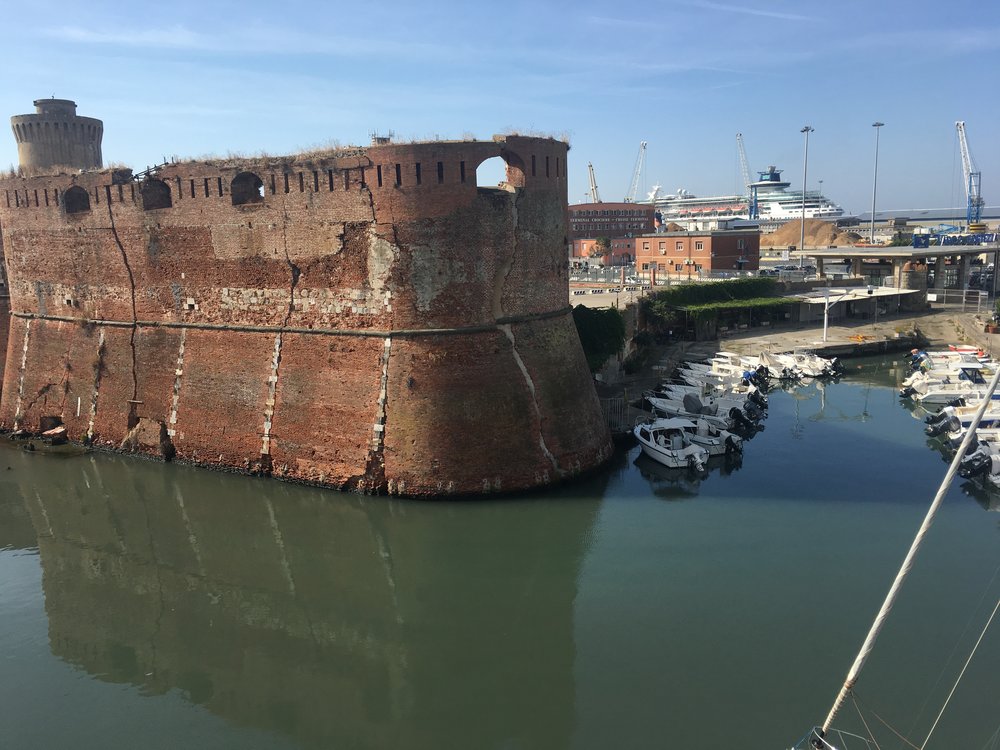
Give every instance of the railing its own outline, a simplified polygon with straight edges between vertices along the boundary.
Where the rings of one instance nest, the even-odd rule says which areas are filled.
[[[618,434],[627,432],[631,430],[632,426],[628,421],[628,404],[624,396],[620,397],[604,398],[600,399],[601,408],[607,424],[612,433]]]
[[[928,302],[935,307],[945,307],[959,310],[963,312],[971,312],[982,313],[991,309],[988,293],[980,290],[962,289],[928,289],[927,294]]]

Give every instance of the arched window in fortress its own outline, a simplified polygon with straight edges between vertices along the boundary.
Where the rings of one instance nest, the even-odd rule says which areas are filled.
[[[140,190],[142,201],[143,210],[153,210],[157,209],[168,208],[172,206],[172,199],[169,186],[163,181],[158,179],[147,179],[142,184]]]
[[[506,163],[500,156],[487,159],[478,165],[476,172],[476,183],[478,188],[489,188],[496,189],[506,182]]]
[[[525,171],[524,164],[521,158],[512,152],[505,151],[499,156],[490,158],[480,163],[477,168],[476,173],[477,187],[495,189],[499,187],[506,189],[525,187]]]
[[[75,185],[68,188],[63,194],[63,201],[66,213],[70,214],[88,211],[91,209],[89,195],[87,191],[81,187]]]
[[[236,175],[232,181],[231,186],[232,205],[242,205],[254,203],[262,203],[264,200],[264,185],[261,179],[255,174],[251,172],[243,172]]]

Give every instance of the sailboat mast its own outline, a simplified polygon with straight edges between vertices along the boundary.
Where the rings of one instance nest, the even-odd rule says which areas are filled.
[[[855,660],[850,669],[846,679],[821,729],[824,734],[828,731],[841,707],[852,689],[896,600],[900,587],[912,568],[913,561],[926,535],[963,458],[972,442],[976,437],[976,430],[987,408],[991,404],[993,394],[1000,382],[1000,367],[998,369],[973,419],[960,446],[957,450],[906,556]]]

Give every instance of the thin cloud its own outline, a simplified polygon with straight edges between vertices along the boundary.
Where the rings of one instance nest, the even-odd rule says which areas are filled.
[[[134,46],[185,49],[199,49],[208,47],[208,39],[181,26],[177,26],[156,30],[141,30],[97,31],[80,27],[63,26],[42,30],[45,36],[66,41],[88,44]]]
[[[733,5],[711,2],[707,0],[689,0],[685,4],[693,7],[697,7],[705,9],[722,11],[728,13],[739,13],[743,14],[776,19],[796,21],[813,21],[817,19],[803,15],[770,10],[766,10],[749,7]]]
[[[314,35],[281,28],[252,26],[226,30],[225,34],[198,33],[178,25],[159,29],[128,29],[98,30],[76,26],[63,26],[44,29],[40,32],[46,37],[83,44],[154,49],[203,51],[222,55],[245,54],[250,50],[277,56],[322,55],[332,57],[354,57],[371,53],[373,40],[363,37],[327,36],[319,38]],[[401,57],[417,56],[421,59],[455,59],[456,53],[449,51],[444,46],[412,41],[401,41],[393,43],[385,54]]]
[[[638,29],[647,29],[651,26],[649,20],[627,19],[616,18],[604,16],[590,15],[583,19],[586,23],[596,25],[601,27],[614,26]]]

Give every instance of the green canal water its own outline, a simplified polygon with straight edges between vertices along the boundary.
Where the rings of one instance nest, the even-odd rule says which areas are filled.
[[[665,473],[624,449],[606,470],[575,484],[522,497],[470,502],[409,502],[370,498],[101,454],[62,459],[0,449],[0,746],[12,748],[720,748],[786,749],[825,715],[947,466],[923,435],[921,421],[901,405],[893,388],[902,374],[889,360],[852,361],[842,382],[772,394],[766,430],[751,440],[738,470],[715,469],[700,482]],[[955,482],[857,690],[863,705],[920,743],[1000,593],[1000,504]],[[1000,724],[1000,627],[987,633],[928,748],[987,748]],[[871,717],[885,748],[903,747]],[[839,724],[857,729],[857,713],[848,705]]]

